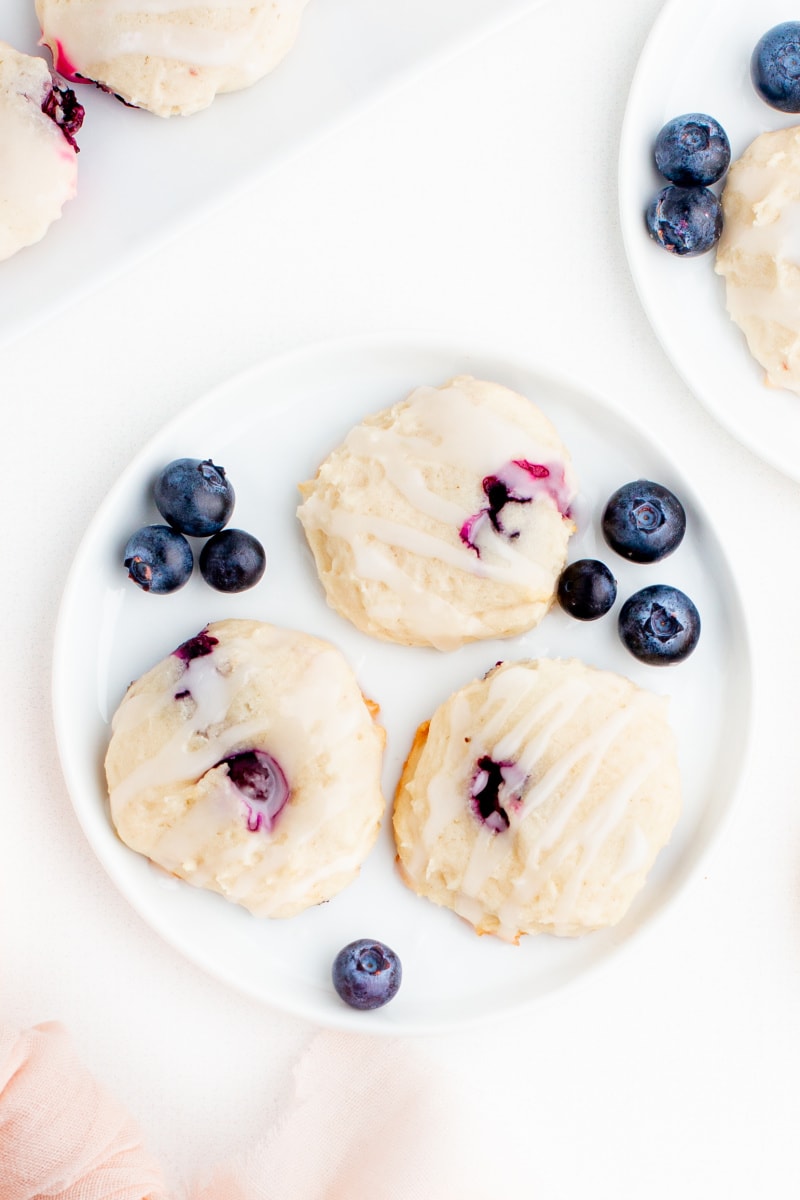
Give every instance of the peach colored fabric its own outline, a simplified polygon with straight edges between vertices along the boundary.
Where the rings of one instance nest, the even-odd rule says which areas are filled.
[[[519,1195],[501,1173],[508,1151],[491,1132],[491,1117],[462,1080],[446,1080],[418,1043],[322,1032],[314,1036],[294,1071],[293,1088],[275,1125],[257,1145],[232,1148],[232,1161],[171,1198],[179,1200],[434,1200],[456,1195],[459,1200],[488,1200]],[[45,1024],[21,1032],[0,1028],[0,1200],[169,1200],[162,1174],[143,1148],[135,1123],[79,1062],[61,1025]]]
[[[143,1149],[137,1127],[120,1105],[98,1085],[77,1057],[64,1028],[50,1023],[19,1031],[0,1026],[0,1200],[168,1200],[161,1173]]]
[[[492,1121],[462,1081],[444,1079],[417,1042],[325,1033],[314,1038],[295,1070],[295,1091],[282,1118],[268,1136],[230,1167],[219,1170],[209,1183],[192,1192],[190,1200],[443,1200],[495,1200],[515,1194],[502,1178],[496,1139],[487,1134]]]

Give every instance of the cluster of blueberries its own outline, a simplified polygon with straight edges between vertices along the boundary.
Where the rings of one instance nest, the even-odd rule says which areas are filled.
[[[646,224],[651,237],[670,253],[693,258],[708,251],[717,243],[722,231],[723,218],[720,200],[708,185],[719,181],[728,169],[731,156],[729,140],[723,128],[713,117],[700,113],[689,113],[674,118],[665,124],[656,138],[654,156],[657,169],[669,183],[659,191],[646,210]]]
[[[176,591],[188,581],[194,567],[194,556],[187,537],[207,538],[199,555],[199,569],[206,583],[217,590],[230,593],[241,592],[255,585],[264,574],[266,563],[264,548],[254,536],[243,530],[225,527],[232,514],[235,502],[234,490],[223,469],[207,459],[182,458],[169,463],[156,477],[153,493],[156,506],[167,524],[151,524],[138,529],[128,540],[122,557],[130,578],[144,591],[155,594],[166,594]]]
[[[731,153],[728,137],[719,122],[706,114],[694,112],[675,117],[663,126],[655,140],[654,153],[656,168],[669,183],[655,197],[646,210],[645,218],[649,235],[668,252],[690,258],[705,253],[715,245],[722,233],[723,215],[719,199],[709,186],[721,180],[730,163]],[[773,108],[790,113],[800,113],[800,22],[788,21],[773,27],[758,41],[751,56],[750,75],[757,94]]]
[[[682,541],[686,527],[685,511],[677,497],[666,487],[648,480],[637,480],[620,487],[609,500],[603,512],[601,525],[605,540],[614,551],[632,562],[648,564],[659,561],[674,551]],[[618,630],[623,644],[639,660],[651,665],[666,665],[683,661],[696,647],[700,633],[700,616],[694,604],[681,590],[668,585],[657,584],[643,588],[626,600],[619,613]],[[597,559],[581,559],[567,566],[560,577],[557,592],[558,602],[567,613],[580,620],[592,621],[606,614],[614,604],[617,594],[617,582],[607,565]]]

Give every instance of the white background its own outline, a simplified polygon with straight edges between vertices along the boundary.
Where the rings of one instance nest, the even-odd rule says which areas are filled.
[[[61,587],[77,544],[98,503],[132,455],[164,421],[209,388],[278,349],[338,335],[405,330],[502,344],[574,377],[646,423],[701,496],[733,564],[752,623],[758,689],[752,758],[731,823],[677,903],[631,950],[585,984],[498,1026],[425,1042],[425,1052],[444,1066],[471,1064],[477,1123],[501,1155],[506,1144],[526,1162],[519,1197],[674,1200],[797,1195],[800,1179],[796,1149],[800,964],[797,700],[800,490],[731,439],[692,398],[663,354],[637,303],[618,229],[616,182],[618,138],[629,80],[659,4],[652,0],[560,0],[542,7],[382,100],[116,279],[0,349],[3,405],[3,715],[0,760],[1,1018],[21,1024],[56,1018],[69,1026],[85,1061],[133,1112],[174,1182],[234,1153],[262,1131],[313,1026],[244,1000],[175,955],[134,914],[97,863],[74,818],[56,756],[50,709],[51,646]],[[281,448],[266,445],[264,467]]]

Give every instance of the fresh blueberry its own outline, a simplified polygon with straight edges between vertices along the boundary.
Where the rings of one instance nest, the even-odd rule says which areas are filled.
[[[659,584],[646,587],[629,598],[622,607],[619,618],[619,636],[626,647],[638,660],[651,665],[667,665],[684,660],[695,648],[699,639],[701,624],[698,612],[692,601],[681,591],[673,587]]]
[[[131,579],[144,591],[156,594],[167,594],[175,591],[184,585],[190,577],[193,567],[193,556],[189,544],[181,534],[165,525],[150,525],[140,529],[130,537],[125,547],[123,559]]]
[[[688,113],[674,118],[664,125],[657,136],[654,147],[654,156],[657,169],[669,181],[682,187],[703,186],[716,182],[723,176],[729,166],[731,155],[729,140],[723,128],[713,117],[700,113]]]
[[[209,460],[182,458],[169,463],[159,474],[154,485],[154,497],[157,508],[169,525],[185,535],[204,537],[215,534],[225,526],[234,509],[235,493],[223,469]]]
[[[685,188],[670,184],[659,192],[647,209],[645,216],[647,229],[651,237],[668,252],[679,256],[694,257],[709,251],[717,242],[721,234],[723,221],[721,204],[717,197],[707,188],[698,186]]]
[[[762,36],[756,45],[751,56],[750,70],[753,86],[761,98],[773,108],[789,113],[800,113],[800,21],[787,21],[773,27]]]
[[[673,552],[682,541],[686,527],[685,511],[677,497],[665,487],[647,480],[637,480],[621,487],[609,499],[602,516],[602,530],[607,543],[621,556],[638,563],[650,563],[658,561]]]
[[[557,598],[562,608],[574,618],[584,621],[593,621],[605,615],[614,604],[617,593],[617,583],[610,569],[602,561],[591,559],[584,559],[573,562],[565,568],[560,577],[557,590]]]
[[[340,950],[333,962],[332,971],[333,986],[342,1000],[351,1007],[363,1010],[375,1009],[386,1004],[395,996],[401,983],[402,971],[400,960],[393,950],[381,942],[368,939],[358,939]]]
[[[199,559],[199,565],[202,576],[209,585],[219,591],[233,593],[247,590],[259,582],[265,572],[266,560],[264,548],[254,536],[240,529],[225,529],[211,537],[202,548]]]

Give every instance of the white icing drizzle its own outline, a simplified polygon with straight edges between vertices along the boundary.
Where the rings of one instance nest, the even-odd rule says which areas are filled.
[[[612,748],[644,709],[663,700],[638,689],[627,702],[551,763],[547,771],[524,790],[522,806],[508,806],[509,830],[497,834],[485,826],[473,826],[469,836],[474,838],[458,889],[451,898],[455,911],[480,926],[484,908],[478,899],[489,879],[501,877],[520,848],[515,843],[521,829],[540,819],[545,806],[552,806],[544,826],[533,833],[524,872],[520,872],[511,897],[498,909],[498,936],[513,941],[521,928],[521,915],[552,882],[560,867],[569,862],[570,873],[554,910],[553,932],[570,933],[573,906],[594,863],[612,838],[619,837],[633,799],[658,770],[665,750],[646,752],[618,784],[606,790],[581,820],[575,820]],[[429,814],[405,865],[412,880],[435,871],[435,848],[446,828],[454,822],[476,819],[469,811],[464,767],[487,755],[497,762],[514,761],[530,775],[545,756],[552,756],[553,741],[574,716],[590,692],[587,680],[569,676],[533,703],[534,671],[522,664],[505,667],[491,676],[483,708],[476,717],[465,694],[458,694],[450,703],[446,729],[437,729],[437,744],[445,747],[444,757],[428,784]],[[652,856],[646,833],[635,823],[624,833],[623,848],[613,868],[612,883],[648,869]]]
[[[182,723],[156,754],[140,763],[130,774],[113,788],[110,794],[112,813],[118,818],[123,808],[140,792],[149,788],[181,783],[198,779],[236,748],[243,745],[263,726],[263,720],[221,728],[237,690],[245,686],[250,670],[247,662],[223,674],[219,669],[221,655],[217,652],[190,660],[173,689],[166,693],[141,693],[124,701],[114,718],[113,731],[123,730],[147,719],[156,720],[165,707],[180,702],[175,700],[176,693],[189,689],[193,708],[191,720]]]
[[[377,580],[386,585],[386,591],[372,600],[371,611],[376,620],[388,626],[399,621],[401,616],[416,627],[427,629],[431,645],[444,652],[460,645],[464,635],[481,636],[482,625],[479,619],[458,609],[444,597],[432,592],[412,587],[406,573],[385,554],[383,547],[376,543],[357,543],[353,546],[359,575],[366,580]],[[443,632],[449,628],[453,630],[452,634]]]
[[[441,538],[400,522],[368,514],[347,512],[341,509],[331,509],[327,522],[328,532],[349,542],[357,565],[363,561],[364,539],[370,536],[378,542],[368,543],[373,553],[373,570],[390,557],[392,547],[405,549],[419,556],[442,562],[468,574],[505,582],[514,581],[535,575],[538,587],[546,587],[549,580],[547,572],[514,549],[512,544],[496,536],[492,541],[492,549],[499,562],[489,563],[464,544],[449,543]],[[411,583],[406,576],[406,588]]]

